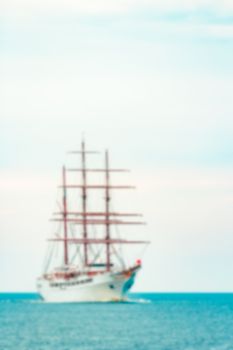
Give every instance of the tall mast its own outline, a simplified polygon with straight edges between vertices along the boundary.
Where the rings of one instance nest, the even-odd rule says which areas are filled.
[[[129,170],[117,168],[109,169],[109,159],[107,149],[105,152],[105,166],[102,168],[86,168],[86,154],[94,154],[100,152],[86,150],[84,139],[81,144],[81,150],[75,151],[70,151],[69,153],[81,155],[81,168],[67,168],[63,167],[63,183],[61,187],[63,188],[63,210],[54,214],[59,216],[52,219],[52,221],[63,222],[64,230],[64,236],[62,237],[51,239],[51,241],[56,241],[63,242],[64,250],[64,264],[68,265],[69,261],[68,250],[68,244],[78,244],[83,245],[84,259],[84,266],[86,267],[91,266],[88,254],[88,247],[92,244],[100,244],[104,245],[106,249],[105,266],[107,271],[111,271],[111,254],[110,249],[112,245],[119,244],[143,244],[150,243],[147,241],[116,239],[111,238],[111,225],[142,225],[146,223],[139,221],[123,220],[122,217],[135,217],[142,216],[141,214],[133,213],[126,213],[110,211],[110,193],[112,190],[127,189],[133,189],[133,186],[123,185],[110,185],[110,172],[126,172]],[[105,190],[105,210],[101,211],[87,211],[87,190]],[[80,211],[67,210],[67,192],[72,189],[81,189],[82,201],[82,207]],[[88,230],[88,225],[100,225],[106,228],[104,238],[101,239],[89,237]],[[105,184],[87,184],[87,174],[92,172],[97,173],[102,172],[105,176]],[[68,226],[69,222],[73,225],[80,225],[82,228],[82,236],[80,239],[68,237]],[[81,183],[75,184],[66,183],[66,171],[79,172],[81,175]]]
[[[82,203],[83,223],[83,239],[86,240],[87,238],[87,229],[86,210],[87,212],[86,203],[87,198],[86,187],[87,189],[86,180],[86,160],[85,143],[83,139],[81,147],[82,163]],[[84,243],[84,265],[87,266],[88,264],[88,248],[87,243]]]
[[[64,232],[64,264],[67,265],[68,265],[68,242],[67,231],[68,233],[67,226],[67,197],[66,180],[66,168],[63,166],[63,204],[63,214]]]
[[[106,149],[105,154],[105,183],[106,187],[105,192],[105,211],[106,217],[105,215],[106,223],[106,233],[105,237],[106,241],[106,267],[107,271],[110,271],[111,264],[110,257],[110,244],[109,242],[110,238],[110,234],[109,215],[109,206],[110,202],[109,179],[109,163],[108,152]]]

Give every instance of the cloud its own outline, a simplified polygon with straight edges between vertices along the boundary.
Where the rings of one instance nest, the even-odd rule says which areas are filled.
[[[1,266],[8,266],[2,275],[10,276],[16,264],[25,253],[28,257],[23,266],[17,266],[18,271],[25,270],[32,250],[36,261],[31,268],[31,290],[43,254],[44,242],[50,230],[49,216],[53,209],[61,159],[66,148],[76,146],[80,139],[82,130],[86,130],[87,138],[98,149],[105,145],[110,147],[114,166],[128,164],[133,169],[138,168],[132,175],[139,190],[140,200],[124,199],[117,207],[121,208],[122,204],[144,213],[155,244],[151,246],[151,260],[148,264],[146,277],[148,288],[181,289],[185,280],[187,289],[193,290],[193,285],[215,289],[218,285],[232,291],[228,276],[223,283],[219,283],[227,265],[225,257],[231,248],[232,206],[232,104],[232,51],[230,45],[222,45],[221,40],[203,41],[191,39],[208,37],[233,38],[233,26],[229,23],[218,24],[205,19],[205,11],[214,13],[218,16],[230,16],[233,12],[233,2],[221,0],[203,1],[101,0],[71,1],[39,0],[6,0],[0,3],[0,12],[9,23],[5,31],[4,56],[0,62],[1,76],[0,95],[4,101],[1,106],[2,153],[1,162],[10,169],[1,173],[2,182],[0,203],[1,213],[1,246],[5,257]],[[204,283],[197,275],[194,279],[185,275],[166,288],[166,282],[151,281],[151,274],[159,277],[160,266],[174,265],[174,274],[167,271],[167,281],[171,281],[187,263],[188,253],[194,270],[200,251],[207,261],[218,263],[222,261],[226,264],[213,279],[216,285],[211,285],[208,275]],[[90,15],[115,15],[115,21],[77,21],[79,15],[84,18]],[[25,273],[25,281],[3,282],[10,289],[22,287],[22,291],[30,280]],[[186,12],[192,14],[181,21],[169,21],[169,14]],[[175,266],[170,254],[181,256],[181,266]],[[155,12],[162,14],[158,21],[147,15]],[[150,267],[155,265],[158,269],[151,272]],[[179,164],[184,168],[174,169]],[[215,269],[209,267],[208,272]],[[167,169],[160,168],[167,165]]]
[[[233,38],[233,25],[210,25],[205,27],[205,33],[209,36],[221,38],[225,38],[225,39],[229,38]]]
[[[111,18],[111,26],[108,26],[109,30],[119,30],[118,35],[122,36],[121,28],[128,33],[129,27],[133,30],[141,30],[141,34],[137,34],[138,39],[146,31],[156,30],[161,36],[166,35],[177,37],[191,37],[208,38],[229,39],[233,39],[233,25],[231,20],[233,16],[233,1],[210,0],[169,0],[165,1],[159,0],[117,0],[89,0],[85,1],[77,0],[71,0],[68,2],[64,0],[34,0],[36,1],[24,0],[20,1],[20,3],[16,0],[10,0],[6,2],[0,2],[0,18],[5,24],[5,41],[7,32],[15,29],[20,22],[20,28],[25,30],[24,34],[33,32],[33,28],[38,27],[42,33],[46,29],[53,27],[57,28],[61,23],[56,23],[55,18],[65,21],[67,28],[72,24],[73,31],[79,27],[79,32],[81,28],[78,18],[100,17]],[[90,22],[87,27],[82,22],[82,30],[90,30],[91,26]],[[89,34],[85,31],[84,35]],[[64,36],[60,33],[61,38]]]
[[[22,17],[41,14],[63,14],[67,13],[80,15],[87,14],[111,14],[124,13],[143,10],[164,12],[183,11],[199,11],[201,9],[218,13],[228,15],[233,13],[233,2],[229,0],[166,0],[168,1],[160,0],[88,0],[84,1],[80,0],[69,0],[68,2],[64,0],[37,0],[33,1],[29,0],[21,0],[20,2],[16,0],[9,0],[0,4],[0,9],[5,15],[22,16]]]
[[[126,200],[118,202],[118,195],[114,194],[114,208],[124,211],[142,211],[145,216],[144,220],[149,224],[143,228],[147,239],[149,233],[152,243],[147,250],[143,260],[144,271],[142,276],[145,280],[138,281],[138,289],[145,290],[172,290],[176,289],[193,290],[197,288],[204,290],[221,288],[227,290],[232,290],[232,284],[227,277],[220,283],[222,275],[225,271],[227,259],[231,256],[232,236],[231,232],[232,222],[232,169],[226,170],[174,168],[170,167],[147,172],[144,168],[140,173],[126,175],[134,178],[133,183],[138,184],[138,190],[127,194],[118,193]],[[25,173],[25,169],[14,172],[6,171],[0,173],[2,181],[0,204],[1,214],[1,271],[3,278],[1,290],[34,290],[35,279],[40,272],[45,250],[45,243],[48,236],[54,232],[52,224],[48,220],[56,207],[56,188],[58,182],[56,178],[60,169],[55,169],[53,174],[32,172]],[[200,259],[204,259],[206,271],[210,273],[215,269],[211,265],[212,261],[221,266],[213,278],[208,277],[204,282],[202,278],[201,267],[195,268]],[[13,281],[7,277],[14,273],[18,276],[23,269],[27,272],[20,280]],[[195,276],[191,278],[185,274],[187,263],[189,268],[194,270]],[[170,281],[174,273],[179,279]],[[172,265],[173,273],[167,266]],[[137,234],[133,227],[132,235]],[[142,227],[139,233],[142,239]],[[33,259],[34,264],[28,264]],[[165,274],[160,274],[165,268]],[[232,265],[231,258],[228,264]]]
[[[161,189],[186,190],[191,190],[193,191],[198,190],[203,191],[207,190],[220,191],[226,191],[229,196],[233,199],[232,195],[233,191],[233,183],[232,179],[233,175],[233,168],[226,169],[214,168],[209,169],[207,168],[187,168],[183,167],[169,168],[163,168],[157,169],[155,174],[150,174],[150,172],[140,172],[138,175],[137,183],[142,184],[138,187],[141,187],[148,191],[151,189],[155,192]]]

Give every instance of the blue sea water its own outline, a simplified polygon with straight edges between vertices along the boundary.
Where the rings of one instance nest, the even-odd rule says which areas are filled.
[[[132,302],[124,303],[117,303],[51,304],[42,302],[36,294],[0,294],[0,350],[233,350],[233,294],[134,294],[130,296]]]

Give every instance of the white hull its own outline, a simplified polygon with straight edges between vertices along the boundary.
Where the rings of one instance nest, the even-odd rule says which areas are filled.
[[[126,300],[127,293],[132,286],[136,275],[139,268],[137,268],[132,271],[114,273],[112,272],[108,272],[92,276],[83,275],[82,277],[70,279],[69,281],[65,280],[50,280],[43,278],[38,278],[37,287],[38,291],[44,301],[49,302],[101,302],[122,301]]]

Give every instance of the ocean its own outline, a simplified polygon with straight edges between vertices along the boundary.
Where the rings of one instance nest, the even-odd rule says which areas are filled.
[[[233,350],[233,294],[160,294],[131,294],[129,303],[110,303],[52,304],[42,302],[36,294],[0,294],[0,350]]]

